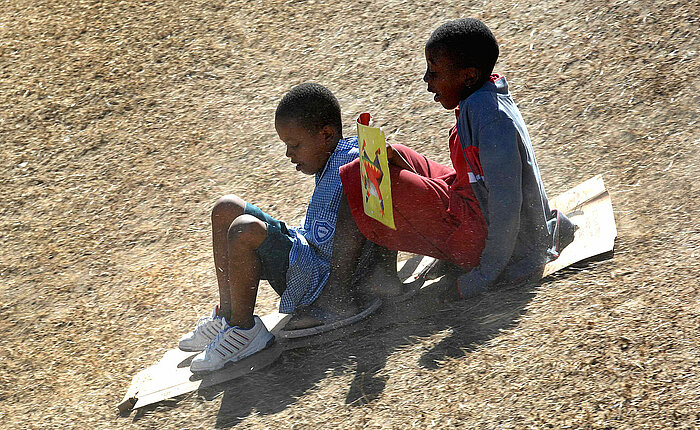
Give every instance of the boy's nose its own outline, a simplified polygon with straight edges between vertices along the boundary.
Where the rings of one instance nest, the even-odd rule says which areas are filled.
[[[427,69],[423,76],[423,81],[427,83],[428,81],[428,72]]]

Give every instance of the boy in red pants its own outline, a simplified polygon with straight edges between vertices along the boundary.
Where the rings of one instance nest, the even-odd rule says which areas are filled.
[[[340,282],[351,274],[363,240],[356,233],[386,248],[431,256],[454,263],[464,271],[455,286],[441,296],[445,301],[480,293],[497,283],[531,279],[573,239],[574,225],[557,211],[550,209],[526,126],[508,91],[507,79],[492,72],[499,53],[498,45],[492,33],[480,20],[461,19],[448,22],[433,32],[425,47],[427,69],[423,78],[435,100],[447,109],[455,109],[457,123],[449,132],[449,148],[452,167],[441,165],[400,144],[388,147],[395,231],[366,215],[363,210],[358,159],[344,166],[340,172],[346,199],[340,205],[338,222],[348,234],[336,238],[336,249],[345,254],[334,253],[329,285]]]

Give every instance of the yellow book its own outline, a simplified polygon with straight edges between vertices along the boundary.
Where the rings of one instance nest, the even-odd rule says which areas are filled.
[[[357,121],[359,150],[361,162],[361,180],[363,196],[363,206],[366,214],[392,229],[396,229],[394,222],[391,193],[390,176],[387,156],[385,135],[381,129],[369,126],[370,116],[367,112],[359,116]]]

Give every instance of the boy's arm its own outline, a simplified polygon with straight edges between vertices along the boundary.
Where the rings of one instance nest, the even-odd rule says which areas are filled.
[[[484,249],[481,255],[480,265],[458,279],[458,287],[461,296],[465,298],[483,291],[496,280],[505,267],[514,250],[519,230],[520,216],[522,201],[522,167],[518,143],[519,135],[513,123],[507,120],[493,122],[479,130],[479,157],[484,174],[484,179],[488,192],[488,231]]]

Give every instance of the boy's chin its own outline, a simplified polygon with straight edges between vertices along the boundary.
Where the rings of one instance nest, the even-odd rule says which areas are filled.
[[[439,100],[440,103],[443,107],[444,108],[448,110],[452,110],[456,108],[459,104],[460,103],[447,103],[442,100]]]
[[[305,167],[298,165],[296,166],[296,170],[306,175],[314,175],[318,172],[315,171],[312,171]]]
[[[437,95],[435,95],[434,100],[442,105],[444,109],[450,110],[455,109],[459,104],[459,102],[450,101],[446,101],[442,98]]]

